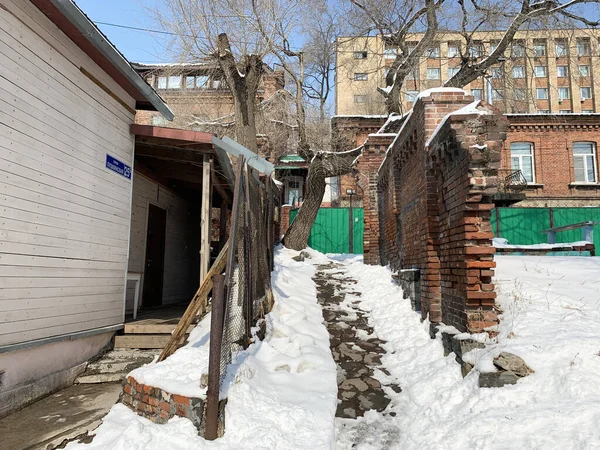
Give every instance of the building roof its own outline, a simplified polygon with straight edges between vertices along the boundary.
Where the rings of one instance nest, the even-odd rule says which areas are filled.
[[[145,82],[128,61],[75,3],[71,0],[29,0],[84,52],[126,91],[130,95],[136,100],[136,109],[159,111],[168,120],[173,120],[173,113],[154,89]]]

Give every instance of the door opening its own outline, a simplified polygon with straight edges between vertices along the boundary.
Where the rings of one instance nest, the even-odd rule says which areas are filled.
[[[166,210],[149,203],[147,232],[146,241],[146,253],[142,302],[142,307],[152,307],[162,305],[163,278],[164,268],[165,241],[166,225]]]

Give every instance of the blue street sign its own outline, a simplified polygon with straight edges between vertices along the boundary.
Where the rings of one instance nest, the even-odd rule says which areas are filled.
[[[113,157],[108,154],[106,156],[106,167],[111,170],[131,180],[131,167],[127,165]]]

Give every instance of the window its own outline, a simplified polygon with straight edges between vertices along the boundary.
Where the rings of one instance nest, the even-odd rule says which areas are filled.
[[[417,96],[419,93],[420,92],[415,90],[411,90],[406,92],[406,101],[414,103],[416,100]]]
[[[550,110],[537,110],[537,113],[540,114],[549,114],[550,112]]]
[[[395,59],[397,55],[397,49],[395,48],[385,48],[384,53],[384,58],[387,59]]]
[[[592,88],[590,87],[580,87],[580,96],[581,100],[591,99],[592,97]]]
[[[365,51],[356,51],[353,53],[354,59],[366,59],[367,57],[367,52]]]
[[[475,101],[478,101],[482,99],[483,91],[482,89],[472,89],[471,91],[471,95],[474,97]]]
[[[179,75],[177,76],[169,76],[168,79],[168,84],[167,89],[180,89],[181,87],[181,76]]]
[[[523,66],[514,66],[512,69],[512,77],[515,78],[525,78],[525,67]]]
[[[536,99],[541,100],[547,100],[548,98],[548,89],[546,88],[537,88],[536,91]]]
[[[533,53],[534,57],[542,57],[546,56],[546,44],[542,42],[536,42],[535,44],[534,42]]]
[[[570,99],[570,88],[566,87],[562,87],[558,88],[558,95],[559,101],[562,100]]]
[[[502,78],[503,74],[503,72],[501,68],[497,67],[491,69],[491,74],[492,78]]]
[[[523,57],[525,54],[525,50],[523,44],[519,43],[515,43],[512,47],[512,57]]]
[[[499,41],[490,41],[490,54],[494,52],[498,46],[499,45]]]
[[[523,88],[515,88],[514,91],[514,99],[522,101],[522,100],[526,100],[526,90]]]
[[[590,66],[588,65],[579,65],[579,75],[582,77],[586,77],[590,76]]]
[[[369,97],[366,95],[354,95],[354,103],[367,103],[367,98]]]
[[[589,56],[591,52],[590,44],[589,40],[585,39],[579,39],[581,40],[577,40],[577,50],[578,56]]]
[[[597,181],[596,174],[596,145],[592,142],[575,142],[573,145],[573,156],[575,180],[576,182],[587,183],[594,183]]]
[[[440,70],[439,68],[427,68],[427,79],[432,80],[439,80],[441,75]]]
[[[569,114],[573,111],[569,110],[559,110],[559,114]]]
[[[297,204],[302,201],[303,191],[303,181],[302,177],[293,176],[285,178],[285,197],[287,204]]]
[[[212,88],[215,89],[219,89],[221,87],[222,81],[223,80],[217,79],[212,79]]]
[[[428,57],[431,58],[439,58],[440,54],[440,50],[439,47],[436,47],[428,49],[427,54]]]
[[[595,112],[592,110],[582,110],[581,113],[586,114],[592,114]]]
[[[207,87],[209,78],[205,75],[198,75],[197,77],[196,75],[196,80],[195,87],[198,88],[203,88]]]
[[[186,76],[185,79],[185,85],[186,89],[193,89],[195,86],[195,77],[193,76]]]
[[[158,76],[157,79],[158,79],[157,84],[157,88],[160,89],[167,89],[167,77],[165,76]]]
[[[452,78],[459,71],[459,67],[449,67],[448,70],[448,79]]]
[[[568,49],[566,41],[562,40],[559,40],[555,41],[555,49],[556,57],[560,57],[567,56],[568,54]]]
[[[366,73],[354,73],[354,81],[367,81],[368,79],[368,74]]]
[[[472,58],[478,58],[482,56],[483,54],[483,49],[481,45],[479,44],[475,44],[477,45],[469,46],[468,51],[469,56]]]
[[[157,116],[152,116],[152,118],[151,120],[152,126],[166,126],[168,125],[168,121],[161,115],[155,115]]]
[[[557,66],[557,77],[568,77],[568,66]]]
[[[548,77],[547,76],[547,67],[545,66],[535,66],[534,69],[535,77],[542,78]]]
[[[501,100],[505,97],[504,96],[503,90],[495,89],[493,89],[492,92],[492,100]]]
[[[459,49],[458,45],[454,44],[450,44],[448,47],[448,56],[449,58],[458,57],[459,55]]]
[[[526,142],[515,142],[510,144],[511,156],[511,169],[515,171],[520,170],[528,183],[534,183],[534,167],[533,144]]]

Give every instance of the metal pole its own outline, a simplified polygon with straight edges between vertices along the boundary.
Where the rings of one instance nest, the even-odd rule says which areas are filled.
[[[349,196],[349,253],[352,254],[354,253],[353,230],[354,226],[353,210],[352,203],[353,192],[351,192]]]
[[[213,275],[213,291],[211,325],[209,356],[209,366],[206,409],[205,439],[210,440],[217,439],[218,429],[219,396],[221,376],[220,370],[222,339],[223,335],[224,319],[224,288],[225,276],[221,274]]]

